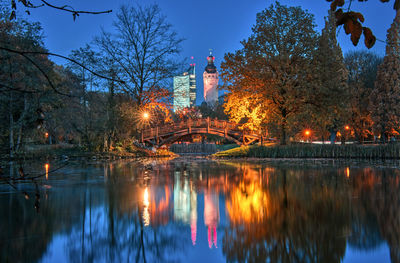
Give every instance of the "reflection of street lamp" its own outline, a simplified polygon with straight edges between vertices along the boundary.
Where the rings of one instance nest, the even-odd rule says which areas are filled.
[[[47,162],[45,165],[45,175],[47,181],[48,179],[49,165]]]

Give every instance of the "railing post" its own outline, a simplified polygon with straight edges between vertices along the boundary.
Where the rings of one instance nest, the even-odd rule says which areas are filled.
[[[210,124],[210,119],[208,116],[206,120],[207,122],[207,133],[209,133],[209,130],[210,126],[209,128]]]
[[[156,130],[156,142],[158,146],[159,143],[159,128],[157,125]]]
[[[188,122],[188,132],[190,135],[191,131],[191,120],[189,117]]]

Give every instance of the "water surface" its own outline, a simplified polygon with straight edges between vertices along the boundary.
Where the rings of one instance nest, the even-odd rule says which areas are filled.
[[[0,262],[227,262],[400,262],[400,171],[394,166],[322,161],[296,162],[268,162],[212,161],[204,159],[186,159],[104,163],[87,165],[73,164],[49,174],[48,179],[42,178],[37,185],[30,183],[18,184],[18,191],[5,184],[0,184]],[[24,190],[30,195],[29,201],[25,199]],[[50,168],[59,165],[50,163]]]

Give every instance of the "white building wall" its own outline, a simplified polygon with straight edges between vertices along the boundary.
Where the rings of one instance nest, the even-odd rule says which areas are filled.
[[[214,73],[207,73],[206,70],[203,74],[204,92],[204,99],[207,104],[213,104],[217,102],[218,100],[218,88],[219,76],[218,72]]]

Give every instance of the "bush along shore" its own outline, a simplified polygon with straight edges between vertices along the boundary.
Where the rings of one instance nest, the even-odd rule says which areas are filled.
[[[107,160],[126,159],[148,157],[173,157],[177,155],[167,149],[162,149],[152,150],[131,145],[128,147],[116,147],[111,151],[104,152],[100,151],[89,151],[81,147],[72,145],[60,145],[42,145],[27,148],[20,152],[15,153],[12,158],[7,154],[0,155],[0,161],[19,160],[46,160],[50,159],[77,160]]]
[[[243,146],[228,150],[219,152],[213,155],[213,157],[222,158],[242,157],[257,158],[314,158],[347,159],[400,159],[400,144],[370,145],[335,145],[325,144],[321,145],[309,144],[302,144],[300,145],[290,145],[282,146],[278,145],[272,146],[260,146],[256,145],[250,146]]]

